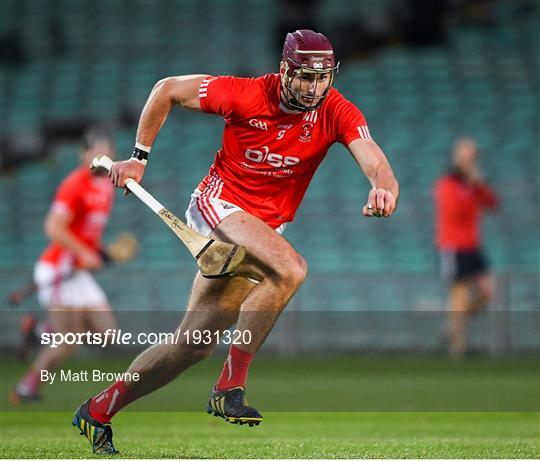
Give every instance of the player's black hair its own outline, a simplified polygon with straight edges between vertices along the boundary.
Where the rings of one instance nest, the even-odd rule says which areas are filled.
[[[86,130],[82,136],[81,141],[82,148],[85,150],[92,148],[96,143],[101,142],[107,142],[112,144],[112,138],[109,132],[105,129],[101,127],[92,127]]]

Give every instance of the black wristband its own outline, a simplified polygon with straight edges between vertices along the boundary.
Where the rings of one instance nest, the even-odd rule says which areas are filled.
[[[136,147],[134,147],[134,149],[132,153],[131,158],[137,159],[139,161],[146,164],[149,154],[149,153],[143,150]]]

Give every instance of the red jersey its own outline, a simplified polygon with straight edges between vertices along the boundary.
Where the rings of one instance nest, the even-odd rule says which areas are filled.
[[[305,112],[294,112],[284,109],[280,102],[280,78],[278,74],[270,74],[255,78],[242,78],[226,76],[215,77],[209,76],[202,81],[199,92],[202,111],[221,115],[225,122],[222,145],[218,152],[208,175],[198,186],[201,192],[211,190],[211,196],[234,204],[275,228],[292,220],[313,175],[332,144],[339,142],[346,146],[356,138],[371,139],[366,121],[361,111],[333,88],[321,106],[316,110]]]
[[[497,198],[491,189],[485,184],[471,184],[456,174],[448,174],[438,180],[435,187],[436,217],[436,243],[438,248],[442,250],[465,251],[477,249],[480,245],[480,221],[483,208],[494,208],[497,204]]]
[[[61,184],[56,193],[51,209],[72,216],[72,220],[69,227],[74,234],[91,249],[98,250],[101,245],[101,238],[107,221],[111,211],[114,195],[114,186],[107,176],[94,176],[87,167],[80,167],[72,172]],[[69,264],[76,263],[74,256],[71,252],[53,241],[40,257],[40,261],[56,264]]]

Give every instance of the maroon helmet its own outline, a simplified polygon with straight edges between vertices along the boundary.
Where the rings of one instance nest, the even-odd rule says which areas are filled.
[[[327,37],[311,30],[298,30],[292,33],[287,34],[284,45],[282,57],[282,61],[285,69],[281,76],[283,90],[287,104],[292,108],[303,111],[314,110],[322,104],[332,85],[334,77],[334,71],[338,70],[339,65],[335,59],[333,49]],[[300,99],[300,89],[294,90],[291,85],[295,77],[314,79],[317,85],[319,78],[318,74],[329,74],[329,84],[322,96],[316,97],[316,88],[311,96],[311,104],[301,104]]]

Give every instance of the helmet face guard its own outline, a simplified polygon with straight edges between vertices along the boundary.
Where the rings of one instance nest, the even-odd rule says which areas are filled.
[[[322,70],[310,68],[302,65],[291,72],[287,71],[291,69],[285,61],[285,71],[281,76],[282,89],[284,94],[287,105],[294,109],[302,111],[307,111],[314,110],[321,106],[329,92],[333,84],[335,74],[334,71],[338,72],[339,62],[334,68]],[[302,80],[308,76],[316,82],[312,93],[311,104],[304,104],[300,102],[301,98],[306,96],[302,92],[301,85],[295,90],[292,86],[293,79],[297,77]],[[328,85],[322,95],[317,96],[317,87],[319,84],[319,75],[329,74],[329,80]]]
[[[316,109],[323,103],[331,88],[334,80],[334,70],[337,74],[340,63],[336,63],[332,47],[328,39],[322,34],[309,30],[299,30],[292,33],[287,34],[283,49],[282,62],[284,67],[281,71],[281,85],[285,104],[294,110],[307,111]],[[293,80],[298,77],[302,81],[307,78],[315,80],[315,88],[309,94],[303,94],[299,85],[297,89],[293,89]],[[327,87],[322,95],[317,96],[317,87],[320,75],[329,74],[329,81]],[[308,105],[300,101],[306,97],[312,101]]]

